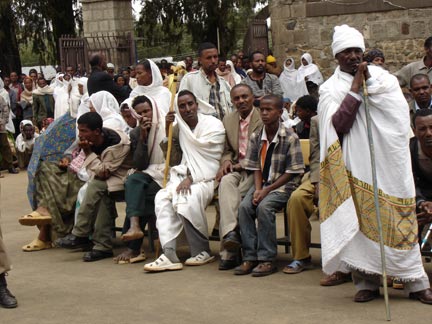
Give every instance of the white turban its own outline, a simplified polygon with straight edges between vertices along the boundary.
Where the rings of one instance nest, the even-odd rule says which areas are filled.
[[[340,26],[335,26],[334,30],[332,46],[333,56],[335,57],[337,53],[341,52],[348,48],[361,48],[364,53],[365,49],[365,45],[363,35],[356,29],[345,24]]]

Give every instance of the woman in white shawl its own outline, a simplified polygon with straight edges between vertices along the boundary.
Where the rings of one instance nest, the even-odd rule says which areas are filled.
[[[145,96],[138,96],[134,98],[130,107],[131,114],[138,120],[139,125],[131,131],[130,135],[134,169],[130,171],[125,186],[126,216],[123,231],[122,239],[127,242],[128,249],[115,258],[115,262],[120,263],[131,263],[144,260],[146,258],[140,252],[145,225],[149,221],[149,230],[155,229],[154,202],[154,198],[156,194],[163,186],[163,182],[165,163],[164,155],[159,144],[165,139],[165,119],[160,112],[157,104],[151,97]]]
[[[295,68],[294,58],[290,57],[285,60],[284,65],[284,69],[279,78],[280,83],[283,91],[283,99],[290,99],[291,102],[295,102],[298,98],[309,94],[305,83],[303,80],[299,81],[297,80],[298,72]]]
[[[323,77],[317,65],[313,63],[313,61],[312,56],[308,53],[306,53],[302,55],[301,59],[301,63],[302,63],[298,70],[298,74],[297,79],[298,82],[304,81],[305,82],[312,82],[317,86],[321,85],[324,81]]]
[[[144,60],[137,64],[135,69],[136,73],[136,79],[138,84],[133,90],[130,95],[131,98],[135,97],[139,95],[144,95],[152,97],[154,101],[156,101],[161,112],[164,116],[168,113],[170,105],[171,97],[170,91],[165,87],[163,85],[163,81],[162,76],[158,67],[153,61],[149,60]]]
[[[53,88],[53,95],[55,102],[54,117],[54,121],[60,117],[66,113],[71,111],[71,105],[70,94],[72,89],[72,85],[69,80],[60,74],[56,77],[55,84],[56,84]],[[76,117],[76,112],[75,115]]]
[[[198,112],[198,105],[195,96],[188,90],[179,91],[178,96],[175,101],[175,113],[177,124],[174,129],[172,158],[177,157],[170,171],[170,178],[166,187],[158,192],[155,199],[155,210],[157,218],[157,227],[159,231],[159,236],[164,253],[161,257],[152,263],[145,265],[144,270],[153,272],[169,270],[179,270],[183,267],[176,254],[176,240],[184,228],[190,248],[191,257],[186,261],[186,265],[202,265],[214,260],[208,245],[208,229],[205,209],[214,197],[214,181],[218,168],[225,141],[225,130],[221,121],[212,116],[202,114]],[[175,114],[171,113],[166,116],[167,124],[172,122]]]
[[[227,67],[234,79],[236,85],[240,83],[242,79],[240,75],[236,72],[233,62],[231,60],[227,60],[226,63]]]
[[[126,123],[120,114],[120,111],[118,103],[114,96],[110,93],[106,91],[100,91],[91,95],[89,99],[89,105],[90,111],[95,111],[102,117],[103,121],[103,126],[111,129],[118,130],[125,132],[127,128],[127,124]]]

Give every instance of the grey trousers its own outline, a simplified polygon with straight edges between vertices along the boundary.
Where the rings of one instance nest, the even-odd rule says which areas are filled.
[[[7,272],[11,270],[11,265],[8,256],[6,252],[5,246],[3,242],[2,235],[1,226],[0,229],[0,274]]]
[[[381,276],[375,275],[369,275],[359,271],[352,271],[352,275],[353,281],[357,290],[378,290],[380,286]],[[421,278],[414,281],[404,283],[404,291],[407,295],[412,292],[416,292],[430,288],[430,284],[427,274]]]
[[[245,171],[233,172],[223,176],[219,184],[218,191],[220,211],[220,223],[219,232],[221,243],[224,236],[238,227],[238,210],[242,199],[253,185],[253,173],[249,174]],[[222,260],[228,260],[235,259],[238,253],[235,253],[226,251],[221,245],[220,255]]]
[[[84,198],[81,204],[77,217],[76,223],[72,231],[75,236],[84,237],[91,235],[94,245],[93,249],[103,251],[110,251],[112,248],[112,243],[111,239],[112,229],[117,213],[115,207],[115,201],[109,197],[106,182],[101,180],[94,179],[90,181]]]

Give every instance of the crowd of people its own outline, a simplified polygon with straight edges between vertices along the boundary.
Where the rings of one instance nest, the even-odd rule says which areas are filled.
[[[15,72],[4,78],[0,87],[0,143],[3,167],[11,173],[17,173],[13,158],[29,174],[28,196],[32,211],[18,219],[21,225],[38,227],[37,237],[22,248],[26,253],[53,248],[85,249],[83,261],[90,262],[113,257],[116,263],[132,263],[146,260],[142,245],[146,224],[151,235],[159,238],[163,253],[143,266],[146,273],[180,270],[185,266],[201,266],[216,260],[210,248],[206,207],[216,198],[217,222],[215,229],[220,238],[219,271],[233,270],[234,275],[268,276],[277,271],[276,213],[286,207],[292,250],[292,261],[284,267],[283,273],[296,274],[314,268],[309,251],[311,240],[310,215],[318,213],[321,221],[322,264],[325,275],[319,284],[331,286],[353,280],[357,290],[354,301],[367,302],[379,296],[381,268],[378,228],[373,201],[373,184],[367,132],[369,126],[374,139],[380,206],[389,283],[403,287],[411,298],[432,305],[432,290],[422,262],[419,241],[424,228],[432,223],[432,36],[424,42],[425,57],[393,74],[386,70],[384,54],[378,49],[366,50],[363,37],[356,29],[344,25],[335,27],[331,49],[338,65],[333,75],[325,80],[310,54],[303,53],[298,70],[294,58],[288,57],[279,67],[275,57],[256,51],[247,56],[241,51],[228,59],[220,57],[215,45],[203,42],[198,49],[198,66],[191,56],[171,67],[165,61],[158,65],[148,58],[115,74],[115,65],[106,62],[104,54],[95,54],[90,58],[91,74],[80,77],[70,65],[49,83],[34,71],[20,80]],[[17,307],[16,299],[7,288],[5,273],[10,270],[0,233],[0,306]],[[126,215],[121,237],[126,247],[119,255],[113,256],[112,230],[117,216],[116,201],[126,201]],[[183,262],[177,255],[177,245],[183,232],[190,249],[190,257]],[[308,140],[310,156],[303,156],[301,140]],[[366,108],[370,111],[371,125],[367,126]]]

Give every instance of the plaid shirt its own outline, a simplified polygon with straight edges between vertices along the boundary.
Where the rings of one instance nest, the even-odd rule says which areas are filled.
[[[304,163],[299,139],[295,133],[280,123],[279,129],[277,135],[276,144],[272,154],[270,170],[270,181],[267,182],[267,185],[273,183],[284,173],[292,173],[293,175],[291,179],[283,186],[277,189],[276,191],[284,191],[291,192],[299,186],[304,169]],[[263,143],[262,137],[264,126],[261,130],[252,134],[249,143],[245,160],[242,163],[245,169],[250,170],[262,170],[261,160],[260,155]]]

